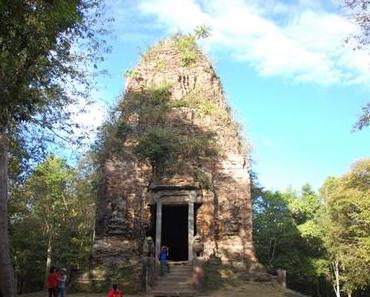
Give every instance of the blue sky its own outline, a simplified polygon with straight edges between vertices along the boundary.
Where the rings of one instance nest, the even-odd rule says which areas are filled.
[[[357,30],[338,10],[335,1],[324,1],[292,0],[288,1],[268,0],[261,1],[223,0],[110,0],[107,10],[116,19],[112,26],[112,53],[108,56],[104,65],[109,71],[109,75],[99,80],[100,90],[96,95],[102,107],[95,111],[95,122],[99,123],[104,108],[115,103],[124,90],[124,72],[138,63],[140,56],[149,46],[162,38],[178,31],[189,32],[198,25],[206,24],[212,27],[212,36],[199,45],[209,55],[222,81],[228,100],[234,111],[235,117],[243,125],[245,137],[253,147],[254,168],[262,185],[269,189],[282,190],[291,187],[299,189],[306,181],[318,189],[326,177],[346,173],[354,161],[370,156],[370,128],[351,134],[351,129],[365,103],[370,100],[370,61],[368,53],[352,50],[353,45],[344,42],[346,37]]]

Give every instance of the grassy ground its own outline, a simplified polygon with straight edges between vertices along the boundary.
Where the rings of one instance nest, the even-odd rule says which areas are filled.
[[[268,283],[249,282],[245,282],[236,286],[226,286],[221,289],[216,290],[206,294],[202,294],[199,296],[216,297],[305,297],[304,295],[288,290],[286,290],[274,284]],[[97,294],[77,293],[79,294],[66,294],[66,297],[103,297],[107,296],[103,293]],[[47,297],[47,292],[40,292],[38,293],[20,295],[23,297]],[[128,295],[124,294],[124,297],[143,297],[143,295]]]

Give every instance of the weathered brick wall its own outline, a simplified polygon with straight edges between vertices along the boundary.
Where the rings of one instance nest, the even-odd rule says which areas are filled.
[[[168,185],[198,185],[197,170],[202,172],[210,183],[198,191],[203,202],[197,212],[197,230],[205,242],[205,256],[216,255],[226,263],[242,258],[255,262],[252,238],[251,199],[247,149],[242,145],[237,126],[232,120],[220,81],[210,61],[198,49],[196,62],[185,66],[181,59],[181,55],[172,38],[161,42],[146,53],[127,81],[125,94],[120,105],[122,113],[120,120],[130,125],[133,131],[138,135],[147,128],[154,125],[174,130],[185,138],[197,136],[201,139],[211,134],[211,144],[215,143],[219,150],[216,154],[211,150],[188,156],[178,154],[176,158],[166,164],[164,172],[159,176],[154,176],[149,162],[140,162],[133,151],[138,139],[131,135],[118,142],[119,150],[107,152],[102,162],[102,175],[96,222],[96,237],[92,259],[94,264],[103,267],[109,267],[112,271],[127,267],[132,271],[128,282],[141,277],[141,267],[142,246],[146,229],[150,223],[150,212],[148,206],[150,194],[148,190],[151,182]],[[161,117],[160,111],[146,115],[140,112],[141,105],[136,102],[146,98],[153,88],[164,83],[168,85],[170,91],[167,99],[171,106],[166,112],[166,117]],[[121,275],[106,275],[106,277],[121,279],[122,284],[130,286]],[[195,101],[194,106],[175,104],[189,99]],[[139,283],[138,280],[132,287],[134,291]]]

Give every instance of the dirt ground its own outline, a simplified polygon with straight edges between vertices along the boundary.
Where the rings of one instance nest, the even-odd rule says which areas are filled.
[[[199,297],[308,297],[290,290],[286,290],[274,284],[268,283],[246,282],[238,286],[229,287],[225,287],[216,291],[205,293],[200,294]],[[105,293],[97,294],[77,293],[79,294],[66,294],[65,297],[106,297]],[[40,293],[25,294],[19,296],[26,297],[47,297],[47,292],[38,292]],[[124,297],[145,297],[145,295],[128,295],[124,294]]]
[[[268,283],[246,282],[238,286],[227,287],[208,293],[203,296],[218,297],[308,297],[306,296],[290,290],[284,289],[276,284]]]

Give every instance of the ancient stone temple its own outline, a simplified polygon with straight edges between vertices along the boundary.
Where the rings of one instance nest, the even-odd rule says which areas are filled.
[[[101,153],[101,176],[96,226],[96,235],[93,252],[91,274],[95,275],[95,280],[116,280],[123,286],[129,287],[133,290],[140,290],[143,283],[143,256],[158,256],[161,245],[169,246],[169,258],[173,261],[190,261],[197,257],[204,259],[217,258],[220,262],[232,265],[236,263],[252,263],[256,261],[252,241],[252,229],[250,181],[248,171],[248,153],[240,138],[238,126],[232,119],[219,78],[207,57],[197,48],[195,35],[178,35],[162,41],[148,50],[134,69],[127,71],[127,83],[125,92],[117,110],[117,116],[105,129],[106,133]],[[200,251],[193,252],[194,238],[198,240],[202,247]],[[151,238],[154,242],[152,246],[146,241]]]

